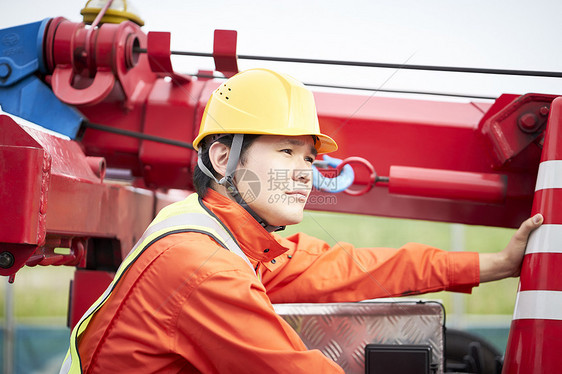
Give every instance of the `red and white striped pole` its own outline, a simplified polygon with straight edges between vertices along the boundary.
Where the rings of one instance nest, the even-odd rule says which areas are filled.
[[[562,367],[562,97],[558,97],[552,102],[538,174],[535,191],[532,214],[541,213],[544,218],[543,225],[532,233],[528,242],[522,267],[519,288],[504,361],[503,374],[562,373]]]

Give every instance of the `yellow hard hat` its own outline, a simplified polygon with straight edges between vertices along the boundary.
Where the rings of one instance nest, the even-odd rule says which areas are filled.
[[[132,21],[140,26],[144,26],[144,22],[140,17],[135,7],[128,0],[114,0],[103,16],[100,22],[102,23],[111,23],[118,24],[124,21]],[[88,0],[85,6],[80,12],[83,16],[84,23],[88,24],[92,24],[98,14],[106,4],[108,0]]]
[[[292,136],[311,135],[317,138],[315,146],[318,153],[327,153],[337,150],[337,146],[334,140],[320,131],[313,94],[304,85],[290,76],[265,69],[250,69],[237,74],[225,82],[213,92],[206,106],[202,119],[198,136],[193,140],[193,145],[196,150],[202,139],[211,134],[251,134]]]

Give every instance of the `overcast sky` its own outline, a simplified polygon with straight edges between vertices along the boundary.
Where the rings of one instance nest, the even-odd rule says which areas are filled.
[[[144,31],[171,31],[173,50],[212,52],[213,29],[238,29],[238,54],[379,62],[527,70],[562,71],[562,50],[559,39],[562,34],[562,0],[511,0],[507,1],[461,0],[310,1],[223,1],[133,0],[133,4],[145,22]],[[562,94],[562,78],[536,78],[365,68],[342,68],[304,64],[274,63],[244,60],[239,62],[240,69],[258,66],[272,67],[292,75],[305,82],[392,89],[457,93],[490,96],[497,96],[502,93],[516,93],[537,92]],[[4,28],[52,17],[63,16],[73,21],[81,21],[80,10],[86,1],[50,0],[46,1],[16,0],[0,11],[0,27]],[[185,57],[178,57],[173,60],[176,71],[194,73],[199,69],[214,69],[212,59]]]

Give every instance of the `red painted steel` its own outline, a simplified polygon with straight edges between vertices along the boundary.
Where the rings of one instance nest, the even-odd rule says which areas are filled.
[[[170,45],[171,41],[171,34],[168,32],[149,32],[147,39],[147,54],[150,67],[153,72],[160,73],[157,75],[162,77],[167,76],[171,77],[177,84],[182,84],[190,81],[191,77],[175,73],[172,66]]]
[[[518,374],[551,373],[558,372],[562,364],[562,342],[560,338],[562,331],[562,311],[551,310],[548,319],[542,318],[544,305],[525,305],[518,299],[515,308],[515,317],[520,309],[526,311],[520,319],[513,319],[510,331],[503,370],[504,374]],[[562,253],[554,253],[532,252],[525,255],[521,272],[520,284],[518,297],[522,291],[533,293],[537,291],[550,290],[562,296],[562,284],[559,271],[562,267]],[[562,125],[562,98],[558,98],[553,101],[550,109],[551,113],[545,135],[544,146],[541,163],[558,160],[562,160],[562,140],[559,136]],[[532,214],[541,213],[549,224],[562,225],[560,213],[554,218],[549,214],[559,210],[559,200],[554,197],[562,190],[555,185],[543,189],[551,192],[543,192],[535,194]],[[537,242],[546,245],[547,236],[542,236]],[[544,187],[539,180],[537,187],[540,191]],[[538,231],[532,235],[543,235],[543,231]],[[547,243],[552,246],[560,243]],[[552,181],[554,176],[548,176]]]
[[[167,32],[149,32],[147,40],[147,51],[148,59],[152,72],[160,72],[168,74],[173,74],[173,69],[171,61],[171,53],[170,48],[171,38],[171,34]]]
[[[0,115],[2,134],[0,141],[1,164],[0,173],[1,180],[9,180],[13,183],[3,184],[0,211],[6,212],[0,216],[0,253],[9,252],[14,258],[14,264],[8,268],[0,268],[0,275],[12,275],[27,262],[31,265],[43,264],[77,264],[82,257],[78,242],[74,239],[86,237],[114,238],[121,243],[121,257],[125,255],[140,236],[154,215],[155,196],[152,192],[118,184],[104,183],[95,173],[90,164],[91,159],[86,156],[78,143],[31,127],[20,125],[6,115]],[[71,253],[66,257],[55,252],[56,247],[71,248]]]
[[[495,156],[493,160],[494,167],[498,168],[508,163],[512,162],[517,155],[522,152],[542,135],[551,103],[555,96],[551,95],[528,94],[516,98],[498,111],[481,122],[481,127],[482,133],[486,136],[490,143]],[[512,96],[507,96],[506,99],[512,98]]]
[[[38,247],[33,254],[26,262],[26,265],[31,267],[39,265],[45,266],[52,265],[56,265],[78,266],[85,267],[86,259],[85,253],[86,249],[85,239],[79,238],[70,239],[50,238],[45,245]],[[66,248],[70,249],[68,254],[57,253],[57,248]]]
[[[37,247],[36,245],[20,244],[4,243],[0,243],[0,256],[4,262],[8,257],[11,261],[8,263],[11,264],[9,267],[4,266],[4,265],[0,267],[0,275],[10,277],[10,283],[14,282],[13,281],[13,277],[19,269],[26,265],[27,260],[29,259],[32,254],[36,251]]]
[[[2,129],[2,144],[0,144],[0,179],[4,182],[0,191],[0,227],[4,228],[11,227],[10,231],[5,229],[0,231],[0,242],[38,245],[44,240],[44,216],[46,212],[46,203],[44,198],[46,185],[43,170],[48,168],[48,157],[38,143],[23,130],[10,118],[6,116],[0,116],[0,125]]]
[[[75,272],[74,279],[70,293],[70,297],[72,306],[69,311],[69,323],[71,327],[75,326],[83,315],[88,309],[105,290],[111,282],[114,274],[104,271],[100,271],[79,269]]]
[[[113,73],[104,67],[100,67],[97,71],[93,80],[87,88],[82,89],[74,88],[72,85],[75,75],[71,67],[63,67],[57,66],[52,75],[51,81],[53,92],[64,102],[72,105],[95,104],[100,102],[110,93],[113,88],[115,81]]]
[[[520,116],[536,110],[538,118],[545,115],[540,109],[552,99],[543,95],[528,95],[520,99],[515,96],[503,95],[494,106],[484,103],[452,103],[327,93],[315,93],[321,127],[340,142],[340,151],[334,155],[340,158],[356,156],[365,158],[372,163],[379,174],[388,175],[391,165],[502,175],[508,177],[504,203],[486,205],[460,200],[440,201],[391,195],[384,187],[376,187],[359,199],[339,194],[337,205],[310,204],[307,208],[384,216],[424,219],[512,227],[516,227],[528,214],[531,204],[540,148],[535,142],[541,131],[529,134],[532,124],[525,119],[523,128],[517,124]],[[196,80],[185,82],[166,82],[151,70],[144,54],[130,59],[137,60],[135,67],[119,75],[114,89],[105,100],[96,105],[79,108],[92,122],[105,124],[129,131],[143,132],[189,142],[197,132],[198,125],[209,93],[220,83],[215,80]],[[155,187],[191,188],[190,177],[195,154],[180,148],[87,129],[82,142],[88,155],[105,157],[109,166],[131,169],[135,176],[143,177],[145,185]],[[512,146],[510,152],[504,154],[501,162],[494,147],[490,134],[498,135],[491,127],[501,129],[500,138],[510,145],[511,137],[527,139],[518,148]],[[107,61],[111,60],[108,47],[112,43],[121,43],[122,39],[114,28],[101,25],[99,32],[116,34],[113,38],[105,38],[98,51],[105,51]],[[216,46],[231,55],[236,51],[232,39],[216,37]],[[119,88],[126,79],[145,82],[137,85],[136,95],[128,95]],[[61,32],[47,33],[56,40],[50,44],[64,48],[56,39],[68,40],[72,37]],[[140,48],[146,45],[146,37],[137,29],[134,34]],[[359,173],[357,184],[367,184],[368,180]],[[169,51],[159,51],[169,63]],[[123,55],[133,53],[128,49],[120,48]],[[71,34],[77,27],[65,26]],[[128,61],[124,56],[115,57],[118,61]],[[61,52],[54,55],[68,56]]]
[[[195,117],[196,106],[205,82],[184,82],[157,80],[147,99],[144,109],[144,133],[181,141],[189,143],[193,140],[193,133],[197,131],[198,126],[194,126],[193,118]],[[140,173],[143,177],[147,186],[154,187],[165,187],[183,189],[193,189],[191,181],[192,169],[191,156],[196,153],[188,149],[145,140],[141,142],[137,157],[141,161],[143,169]]]
[[[53,91],[62,101],[72,105],[95,104],[103,100],[113,88],[115,82],[115,78],[110,66],[106,63],[105,59],[96,60],[96,66],[91,62],[95,55],[93,48],[95,44],[89,43],[90,33],[85,29],[83,24],[73,23],[62,19],[56,31],[53,52],[53,61],[49,64],[54,66],[51,81]],[[94,75],[88,87],[75,87],[74,78],[85,68]],[[75,50],[85,49],[83,54],[76,54]]]
[[[388,187],[390,193],[417,196],[458,200],[463,200],[476,201],[490,203],[502,203],[505,198],[506,182],[506,177],[499,174],[466,172],[397,166],[391,166]]]
[[[236,48],[237,42],[237,32],[233,30],[215,30],[214,33],[213,56],[215,64],[215,70],[221,72],[226,77],[230,77],[238,73],[238,68]]]
[[[360,198],[339,194],[335,196],[336,205],[308,204],[308,209],[314,209],[382,216],[431,220],[495,226],[516,227],[529,216],[541,147],[533,143],[514,157],[511,162],[497,169],[493,167],[494,157],[489,141],[479,125],[485,114],[482,110],[491,108],[489,104],[454,103],[351,95],[340,95],[329,93],[316,93],[315,97],[321,126],[326,133],[337,140],[340,148],[333,156],[343,159],[349,156],[363,157],[371,162],[379,175],[388,176],[392,165],[463,172],[505,175],[507,179],[504,202],[500,204],[483,204],[479,202],[394,195],[390,194],[386,187],[378,185]],[[335,198],[321,192],[314,192],[322,197],[313,200],[333,202]],[[368,175],[359,176],[356,184],[368,183]],[[503,105],[510,105],[510,100]]]
[[[386,188],[378,186],[359,198],[337,194],[338,205],[309,204],[307,208],[321,210],[499,226],[515,227],[528,216],[531,206],[540,148],[534,140],[510,154],[510,161],[498,166],[497,156],[491,147],[491,142],[482,122],[493,117],[489,122],[522,134],[526,137],[533,137],[518,127],[516,114],[536,107],[534,100],[539,100],[537,111],[549,98],[529,96],[522,100],[514,100],[514,96],[505,96],[494,106],[492,115],[485,112],[492,105],[484,103],[458,103],[427,101],[328,93],[315,93],[321,127],[340,142],[340,150],[334,156],[344,159],[353,156],[361,157],[371,162],[380,175],[388,175],[391,165],[502,175],[507,177],[505,200],[500,204],[487,204],[465,200],[450,200],[391,195]],[[151,71],[146,56],[140,55],[134,68],[118,76],[113,91],[99,104],[79,108],[91,122],[105,124],[121,129],[166,137],[188,142],[195,137],[206,101],[212,91],[220,82],[216,80],[166,81],[158,73]],[[192,188],[190,180],[196,153],[180,148],[89,129],[85,131],[82,142],[88,155],[104,157],[110,167],[131,169],[135,176],[142,177],[146,186],[168,188]],[[126,79],[142,81],[135,95],[126,95],[120,87]],[[359,172],[357,184],[368,184],[368,177]],[[141,48],[145,45],[145,37],[135,34]],[[511,114],[498,119],[504,111]],[[102,24],[100,32],[107,26]],[[122,40],[116,36],[114,42]]]

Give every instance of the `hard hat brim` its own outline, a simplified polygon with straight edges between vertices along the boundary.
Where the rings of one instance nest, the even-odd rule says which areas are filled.
[[[278,132],[258,131],[254,131],[250,134],[257,135],[262,135],[285,136],[300,136],[307,135],[314,136],[318,138],[318,140],[315,144],[315,148],[319,154],[323,154],[333,152],[338,149],[337,143],[330,137],[326,135],[322,134],[308,134],[304,133],[298,134],[283,134]],[[194,139],[193,144],[194,149],[198,150],[200,142],[208,135],[216,134],[216,132],[212,132],[208,133],[201,133]],[[227,133],[234,134],[248,134],[248,131],[230,131]]]
[[[330,153],[336,151],[338,148],[337,144],[332,138],[328,136],[323,134],[318,134],[320,135],[315,135],[319,138],[320,142],[320,145],[316,147],[318,153],[321,154]]]

